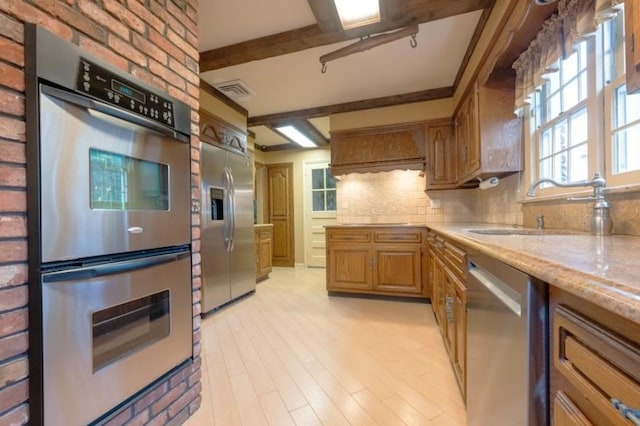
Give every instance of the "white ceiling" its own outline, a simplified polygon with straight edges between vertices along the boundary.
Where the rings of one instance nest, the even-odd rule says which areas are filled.
[[[476,11],[419,25],[416,48],[411,48],[408,37],[327,63],[327,73],[321,74],[320,56],[352,43],[357,40],[330,45],[202,73],[201,78],[211,84],[240,78],[256,95],[247,98],[234,100],[249,111],[251,117],[331,105],[452,86],[482,11]],[[306,0],[200,0],[199,32],[200,52],[314,24],[315,18]],[[283,144],[283,139],[267,129],[252,128],[260,145]]]

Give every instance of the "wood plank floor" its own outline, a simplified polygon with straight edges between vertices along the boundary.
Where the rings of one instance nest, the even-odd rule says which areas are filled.
[[[274,268],[271,278],[258,284],[255,294],[204,319],[202,323],[203,364],[202,369],[202,408],[185,424],[189,426],[212,425],[222,426],[239,425],[416,425],[457,426],[466,424],[464,406],[430,307],[423,303],[328,296],[325,287],[325,269]]]

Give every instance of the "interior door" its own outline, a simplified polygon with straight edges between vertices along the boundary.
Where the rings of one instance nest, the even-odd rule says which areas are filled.
[[[331,175],[328,162],[304,163],[304,196],[305,214],[304,218],[305,266],[310,267],[326,267],[326,247],[325,226],[336,224],[336,183]]]
[[[273,224],[273,266],[279,266],[290,267],[294,266],[295,257],[294,236],[293,182],[293,166],[291,162],[284,164],[275,164],[267,166],[268,203],[268,212],[269,222]]]

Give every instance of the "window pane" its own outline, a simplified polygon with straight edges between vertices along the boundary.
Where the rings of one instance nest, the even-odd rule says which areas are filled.
[[[547,121],[552,119],[558,116],[562,111],[560,95],[560,92],[559,92],[548,98],[547,105],[547,115],[546,117]]]
[[[312,189],[324,189],[324,169],[313,169],[312,172]]]
[[[539,157],[541,158],[548,157],[552,152],[552,129],[550,128],[543,132],[541,140]]]
[[[563,89],[562,92],[564,103],[562,110],[567,111],[574,106],[579,102],[579,94],[578,79],[574,79],[567,84]]]
[[[326,211],[335,211],[336,209],[336,191],[334,190],[328,190],[327,192],[326,190],[327,207]]]
[[[588,93],[588,85],[587,74],[588,73],[584,72],[580,74],[579,79],[579,100],[582,101],[586,99],[587,99]]]
[[[568,182],[567,163],[567,157],[566,152],[561,152],[563,153],[558,154],[553,157],[553,174],[552,178],[562,183]]]
[[[335,180],[331,174],[330,169],[325,169],[326,173],[326,188],[336,188],[336,184]]]
[[[568,128],[567,123],[567,119],[561,121],[555,125],[554,144],[554,152],[556,153],[563,150],[567,148],[567,132]]]
[[[586,107],[576,113],[571,117],[571,138],[570,145],[574,146],[587,141],[588,129],[588,125],[587,112]]]
[[[325,211],[324,191],[315,191],[311,194],[313,194],[313,211]]]
[[[560,72],[553,72],[545,75],[548,81],[546,85],[546,93],[553,93],[557,91],[560,87]]]
[[[578,53],[574,51],[566,60],[562,61],[562,73],[563,81],[566,82],[573,78],[577,75],[578,71]]]
[[[636,170],[640,170],[640,124],[619,131],[614,134],[613,144],[613,173],[616,174]]]
[[[570,150],[570,173],[569,180],[573,182],[581,180],[584,180],[588,178],[588,157],[587,144],[585,144],[575,147]]]
[[[542,177],[552,177],[552,158],[549,158],[544,160],[540,162],[539,172],[539,176]],[[549,184],[542,184],[541,187],[545,187],[550,186]]]

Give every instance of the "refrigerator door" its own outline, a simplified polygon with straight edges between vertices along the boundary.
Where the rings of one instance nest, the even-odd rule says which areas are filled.
[[[230,220],[229,185],[227,181],[225,171],[227,152],[221,149],[205,143],[201,143],[201,255],[202,281],[202,312],[207,312],[231,300],[228,247],[231,234]]]
[[[232,186],[233,200],[232,204],[234,212],[230,266],[231,298],[233,299],[256,289],[255,264],[255,239],[253,215],[253,166],[252,159],[229,153],[228,167],[232,175]]]

